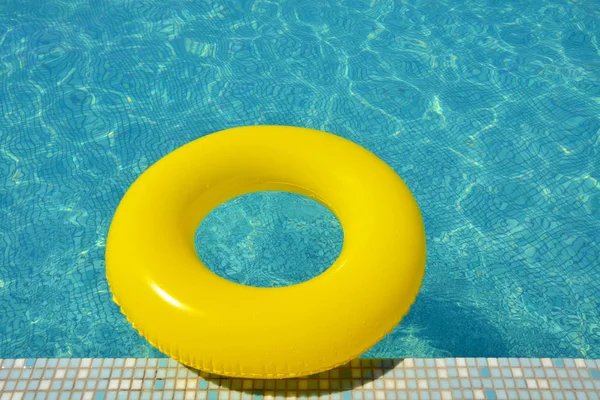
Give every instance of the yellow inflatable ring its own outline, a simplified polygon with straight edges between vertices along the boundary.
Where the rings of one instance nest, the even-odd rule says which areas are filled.
[[[107,277],[115,300],[134,327],[152,344],[171,357],[194,368],[232,377],[267,378],[287,378],[317,373],[345,363],[366,351],[396,326],[414,301],[424,276],[425,253],[424,229],[418,206],[409,190],[395,172],[376,156],[356,144],[334,135],[310,129],[278,126],[255,126],[230,129],[198,139],[170,153],[148,169],[132,184],[117,209],[109,231],[106,252]],[[231,198],[251,192],[272,190],[293,192],[313,198],[328,207],[340,220],[344,233],[344,243],[340,256],[329,269],[311,280],[287,287],[259,288],[234,283],[218,276],[205,267],[198,258],[194,246],[194,234],[200,222],[212,209]]]

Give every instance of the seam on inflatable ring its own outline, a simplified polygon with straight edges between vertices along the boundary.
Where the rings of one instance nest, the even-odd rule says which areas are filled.
[[[166,348],[158,341],[151,338],[132,321],[122,307],[113,291],[109,281],[108,285],[114,301],[119,307],[121,312],[134,329],[153,346],[165,354],[184,365],[202,371],[210,373],[229,377],[238,378],[267,379],[281,379],[302,377],[330,370],[343,365],[356,358],[373,346],[368,346],[356,354],[346,359],[342,362],[332,364],[325,368],[303,372],[299,374],[282,373],[278,374],[273,374],[269,373],[263,374],[245,373],[220,370],[217,368],[207,366],[207,365],[185,360],[179,356],[178,352]],[[421,275],[420,280],[412,296],[412,300],[404,310],[400,313],[402,319],[407,314],[414,303],[421,287],[425,271]],[[394,327],[380,335],[376,342],[378,342],[395,328]]]

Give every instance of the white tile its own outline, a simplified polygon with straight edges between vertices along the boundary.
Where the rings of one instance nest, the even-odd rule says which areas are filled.
[[[448,378],[448,373],[447,369],[440,369],[436,372],[438,372],[438,377],[441,378]]]
[[[85,358],[81,360],[80,368],[89,368],[91,366],[92,360],[91,358]]]
[[[90,391],[86,391],[88,392],[84,392],[83,396],[83,400],[92,400],[94,397],[94,392]]]
[[[108,389],[111,390],[115,390],[119,388],[119,379],[110,379],[109,382]]]
[[[488,358],[487,360],[489,368],[490,367],[498,367],[498,360],[495,358]]]
[[[64,378],[66,374],[66,370],[64,369],[57,369],[55,372],[54,378],[56,379],[60,379]]]
[[[396,388],[400,390],[402,390],[406,389],[406,381],[404,380],[396,380]]]
[[[449,391],[442,391],[441,395],[443,400],[452,400],[452,393]]]
[[[13,368],[23,368],[25,364],[25,359],[17,359],[14,361]]]
[[[459,377],[467,377],[469,376],[467,368],[458,368],[458,373]]]
[[[520,378],[518,377],[523,377],[523,370],[520,368],[512,368],[511,370],[513,377]]]
[[[459,367],[465,367],[466,365],[466,360],[463,358],[456,358],[456,365]]]
[[[377,391],[376,390],[375,395],[376,400],[385,400],[386,396],[385,395],[385,391]]]
[[[526,384],[528,389],[536,389],[537,387],[537,383],[535,379],[526,379]]]
[[[125,367],[128,368],[133,368],[135,366],[136,360],[135,358],[127,358],[125,362]]]
[[[89,370],[87,369],[80,369],[77,375],[78,380],[79,379],[83,379],[87,378],[88,374],[89,374]]]
[[[14,392],[12,398],[11,396],[11,400],[21,400],[23,396],[23,392]]]
[[[51,384],[51,380],[47,379],[48,380],[41,380],[40,383],[38,390],[47,390],[49,389]]]
[[[196,394],[196,392],[194,391],[186,391],[185,396],[185,400],[195,400]]]
[[[549,358],[543,358],[542,360],[541,358],[542,366],[545,367],[553,367],[552,360]]]
[[[419,379],[417,383],[418,383],[418,387],[420,390],[424,390],[428,389],[428,383],[426,379]]]
[[[545,379],[537,379],[537,384],[540,389],[547,389],[549,388],[549,384],[547,380]]]
[[[5,393],[1,395],[0,400],[10,400],[10,399],[12,395],[12,393]]]
[[[406,367],[407,368],[413,368],[414,366],[414,360],[410,358],[407,359],[406,359],[402,362],[402,366]]]
[[[186,388],[189,389],[195,389],[197,388],[198,380],[197,378],[188,378],[186,384]]]
[[[143,380],[141,379],[135,379],[132,381],[131,390],[140,390],[142,387]]]
[[[581,368],[586,368],[586,365],[585,360],[581,359],[575,359],[575,363],[576,367]]]
[[[474,390],[474,395],[475,399],[480,400],[484,400],[485,398],[485,396],[483,390]]]
[[[445,368],[446,366],[446,360],[444,359],[436,359],[435,362],[437,368]]]
[[[120,383],[119,388],[121,390],[129,390],[131,386],[131,380],[127,379],[122,379]]]

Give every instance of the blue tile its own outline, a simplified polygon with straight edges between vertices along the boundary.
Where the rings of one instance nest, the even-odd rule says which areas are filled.
[[[480,375],[485,378],[489,378],[491,376],[490,372],[488,368],[480,368]]]
[[[555,366],[555,367],[562,368],[564,367],[564,363],[562,359],[554,359],[553,362]]]
[[[165,385],[165,384],[164,380],[156,380],[154,385],[154,389],[157,390],[163,390]]]
[[[346,391],[342,393],[342,400],[352,400],[352,392],[348,391]]]
[[[198,383],[198,388],[201,389],[207,389],[208,387],[208,381],[204,380],[199,380]]]
[[[526,390],[520,390],[518,399],[521,400],[529,400],[530,398],[529,392]]]
[[[594,379],[600,379],[600,371],[596,369],[591,369],[593,370],[590,370],[591,377]]]
[[[564,392],[566,400],[576,400],[576,396],[574,392],[572,392],[568,391],[570,392]]]
[[[497,399],[496,394],[494,390],[485,390],[484,395],[485,393],[485,398],[488,400],[495,400]]]
[[[25,367],[28,368],[33,368],[35,365],[36,359],[32,358],[27,358],[25,362]]]
[[[508,394],[508,398],[512,400],[513,399],[518,399],[518,392],[514,390],[509,390],[507,394]]]
[[[590,371],[586,369],[580,369],[578,372],[580,377],[586,379],[590,378]]]
[[[525,377],[528,378],[534,378],[534,371],[528,368],[524,368],[523,371]]]
[[[164,358],[159,360],[159,367],[162,368],[166,368],[168,365],[168,359]]]
[[[211,390],[208,394],[208,400],[217,400],[218,396],[218,391]]]
[[[569,359],[563,359],[564,363],[567,368],[574,368],[576,367],[574,361],[575,360]]]

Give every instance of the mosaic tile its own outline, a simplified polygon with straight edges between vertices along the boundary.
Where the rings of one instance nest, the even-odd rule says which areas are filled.
[[[596,360],[508,359],[463,359],[354,360],[348,365],[306,378],[275,380],[232,379],[190,370],[172,360],[160,359],[32,359],[0,360],[0,399],[54,400],[73,399],[102,400],[115,399],[140,400],[177,399],[181,400],[200,399],[209,400],[274,399],[290,397],[313,399],[359,400],[438,399],[530,399],[535,400],[576,399],[597,399],[600,388],[600,371]]]

